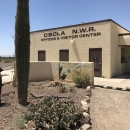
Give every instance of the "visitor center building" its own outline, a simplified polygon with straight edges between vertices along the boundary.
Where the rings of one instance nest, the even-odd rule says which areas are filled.
[[[94,76],[99,77],[105,77],[109,78],[128,72],[130,72],[130,31],[126,29],[114,21],[110,19],[105,20],[86,23],[84,23],[68,26],[54,28],[30,32],[30,42],[31,40],[30,49],[30,61],[49,61],[47,62],[56,61],[77,62],[94,62]]]

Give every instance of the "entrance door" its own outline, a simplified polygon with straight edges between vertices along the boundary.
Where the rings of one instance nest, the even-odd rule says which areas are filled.
[[[101,77],[102,75],[102,48],[96,48],[94,49],[89,49],[89,62],[94,62],[94,76],[97,77]]]
[[[45,51],[38,51],[38,61],[45,61],[46,59],[45,55]]]
[[[69,61],[69,50],[60,50],[59,58],[61,58],[58,60],[63,61]]]

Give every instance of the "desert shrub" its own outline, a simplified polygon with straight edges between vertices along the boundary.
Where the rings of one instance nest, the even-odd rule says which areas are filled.
[[[58,99],[51,97],[46,97],[47,98],[43,99],[42,100],[37,102],[37,104],[30,104],[28,109],[24,116],[27,122],[28,122],[27,124],[31,122],[33,128],[34,127],[36,129],[41,129],[39,128],[46,130],[71,130],[73,128],[77,128],[79,126],[80,122],[83,118],[83,115],[81,111],[78,107],[74,105],[74,102],[70,101],[66,101],[66,102],[60,99]],[[25,126],[29,126],[27,125],[25,124]]]
[[[14,62],[14,59],[8,59],[4,58],[6,59],[0,59],[0,62],[6,63],[10,63]]]
[[[16,116],[15,116],[10,124],[10,129],[8,130],[20,130],[24,128],[24,117],[20,115]]]
[[[77,70],[75,70],[72,75],[72,78],[73,82],[77,84],[77,87],[82,87],[83,88],[90,84],[90,78],[87,70],[75,71]]]

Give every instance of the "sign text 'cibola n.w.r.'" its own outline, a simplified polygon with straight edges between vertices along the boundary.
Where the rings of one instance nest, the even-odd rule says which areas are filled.
[[[82,28],[76,29],[72,29],[72,35],[66,35],[65,31],[61,30],[63,31],[57,31],[44,33],[43,36],[44,38],[41,39],[41,41],[49,41],[58,40],[69,39],[82,38],[96,36],[101,36],[101,32],[97,32],[95,28],[93,27],[89,27],[87,28]]]

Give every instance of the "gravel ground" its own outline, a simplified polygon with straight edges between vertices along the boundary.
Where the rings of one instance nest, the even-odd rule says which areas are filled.
[[[0,107],[0,130],[19,130],[19,129],[15,127],[18,125],[14,125],[13,121],[17,120],[17,117],[21,115],[21,113],[26,111],[27,109],[27,107],[24,107],[18,104],[17,93],[17,89],[16,87],[12,87],[12,84],[4,84],[6,85],[2,86],[2,101],[3,105],[1,106]],[[86,93],[85,89],[79,88],[75,88],[74,91],[69,93],[69,95],[68,94],[67,92],[63,93],[59,93],[59,90],[57,86],[53,87],[47,87],[50,83],[54,83],[51,81],[45,81],[41,82],[30,82],[29,84],[28,93],[28,102],[36,104],[35,103],[37,102],[37,98],[32,97],[34,96],[35,95],[37,97],[43,95],[50,94],[48,95],[53,94],[54,96],[63,97],[67,97],[69,96],[69,98],[64,98],[68,100],[73,100],[78,107],[80,107],[81,110],[84,110],[81,107],[81,102],[79,101],[83,100],[86,94]],[[33,93],[33,96],[32,95]]]
[[[124,91],[115,90],[109,89],[100,88],[96,88],[92,90],[92,94],[90,106],[90,113],[92,126],[92,130],[130,130],[130,92]]]

